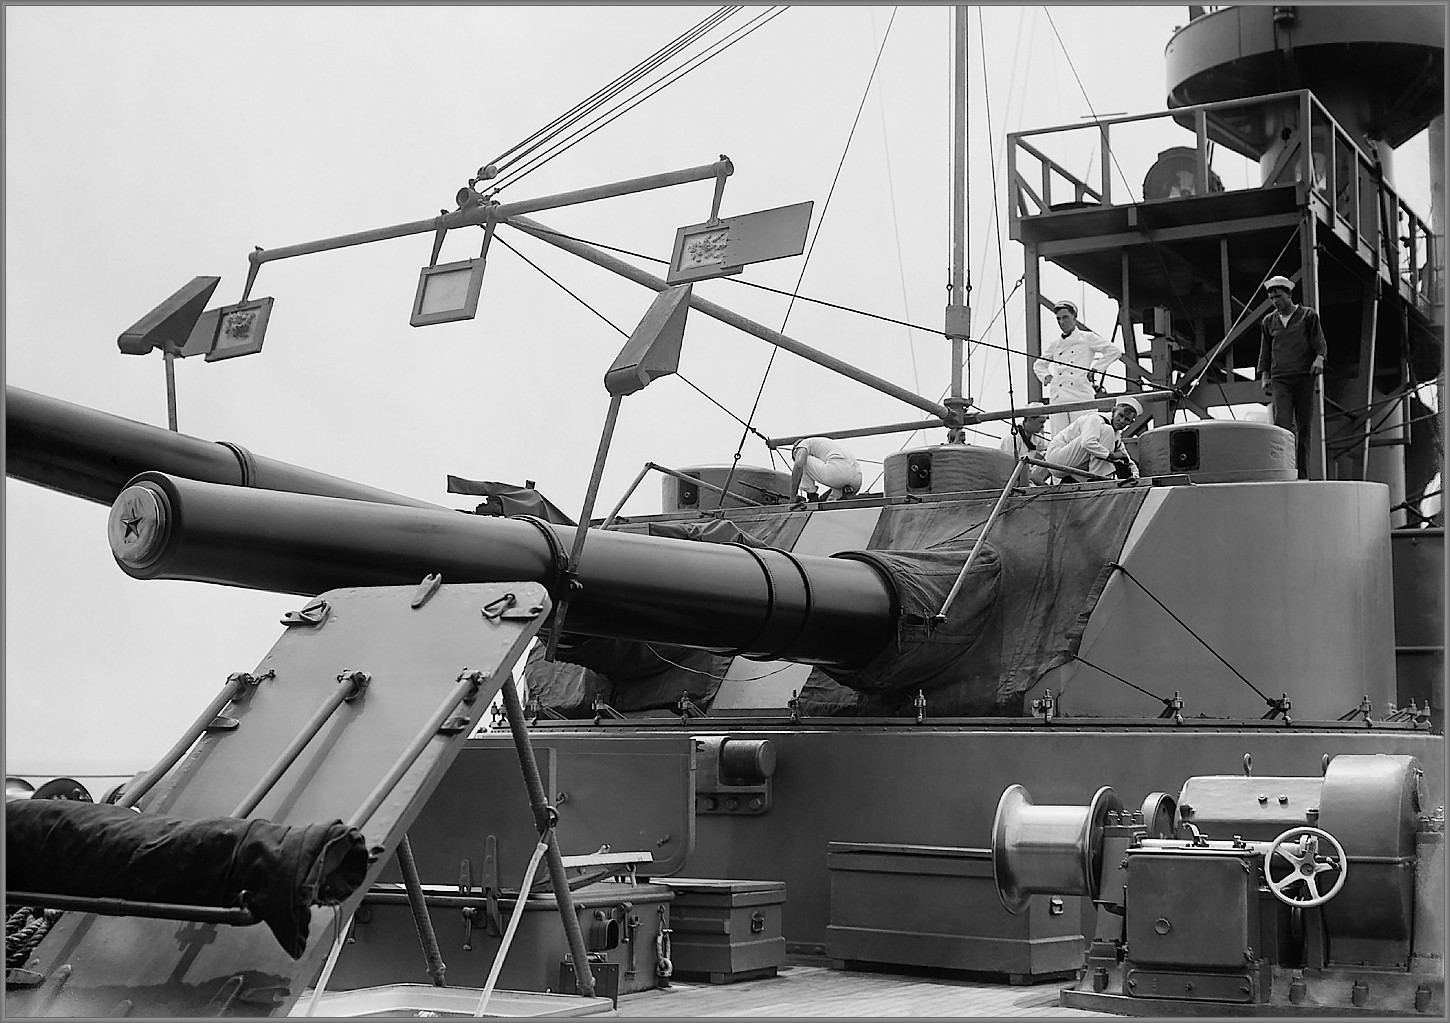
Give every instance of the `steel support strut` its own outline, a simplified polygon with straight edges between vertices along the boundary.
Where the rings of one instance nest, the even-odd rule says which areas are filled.
[[[986,539],[988,532],[995,522],[1028,463],[1027,457],[1019,459],[973,546],[941,608],[932,621],[938,627],[946,622],[948,611],[963,586],[968,572]]]
[[[435,987],[445,987],[446,966],[443,961],[419,876],[409,837],[405,833],[398,846],[396,856],[404,882],[410,908],[425,960],[426,967]]]
[[[223,688],[161,760],[142,776],[131,783],[117,800],[117,806],[131,807],[154,786],[182,757],[205,731],[221,710],[229,704],[246,696],[253,685],[257,684],[260,680],[243,671],[229,676],[227,683]]]
[[[489,219],[503,219],[511,215],[534,212],[708,179],[721,180],[733,172],[733,163],[724,157],[715,163],[631,179],[508,204],[468,205],[440,216],[270,249],[258,248],[247,255],[253,277],[262,263],[384,240],[471,226],[484,226]]]
[[[717,304],[692,294],[688,302],[692,308],[810,361],[945,419],[950,417],[949,409],[942,405],[806,345]],[[586,243],[575,240],[522,216],[504,217],[500,208],[499,220],[552,245],[572,253],[656,291],[663,291],[671,287],[667,282]]]
[[[339,675],[337,688],[333,691],[269,768],[231,813],[232,817],[245,818],[252,812],[342,704],[352,700],[365,689],[369,679],[365,672],[353,672]]]
[[[570,949],[572,966],[576,980],[576,990],[585,997],[594,997],[594,982],[568,881],[559,851],[554,827],[557,813],[549,804],[529,738],[521,704],[511,677],[501,688],[505,708],[537,828],[546,845],[545,856],[563,925]],[[524,907],[520,902],[513,912],[524,912]]]

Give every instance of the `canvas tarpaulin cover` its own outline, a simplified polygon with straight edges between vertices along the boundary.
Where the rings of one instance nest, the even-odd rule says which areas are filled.
[[[808,510],[785,512],[778,509],[763,512],[752,509],[729,509],[728,517],[698,521],[622,523],[616,527],[622,531],[677,538],[706,540],[716,542],[742,542],[749,546],[772,547],[783,550],[791,550],[801,534],[812,513]]]
[[[868,549],[836,555],[871,562],[893,581],[901,606],[896,641],[865,666],[853,670],[821,669],[803,693],[806,712],[850,711],[862,715],[910,715],[918,689],[925,695],[931,715],[1022,715],[1022,697],[1045,673],[1071,659],[1146,493],[1146,488],[1061,490],[1042,488],[1009,499],[993,526],[942,626],[930,629],[996,500],[895,506],[884,509]],[[852,702],[818,676],[823,673],[838,685],[857,692]]]
[[[447,492],[472,496],[483,496],[486,500],[475,508],[475,514],[501,516],[531,515],[551,523],[562,525],[576,525],[571,518],[532,488],[496,482],[467,480],[450,474],[447,478]]]
[[[662,644],[594,637],[574,637],[560,645],[553,664],[543,660],[544,644],[537,644],[526,660],[522,678],[531,697],[567,717],[591,717],[596,696],[620,713],[676,709],[682,694],[700,706],[714,697],[732,658],[699,649]]]
[[[543,705],[568,717],[591,716],[596,696],[621,713],[677,709],[681,695],[704,707],[714,697],[733,658],[710,651],[666,644],[570,635],[560,642],[554,663],[543,660],[543,644],[536,645],[526,660],[523,675],[528,694]],[[736,543],[751,547],[764,547],[768,544],[726,519],[697,522],[647,523],[644,531],[651,535],[713,543]]]
[[[243,906],[266,924],[288,955],[297,960],[306,948],[311,905],[339,904],[365,880],[368,858],[364,835],[340,821],[296,827],[230,817],[190,820],[137,812],[120,806],[61,800],[13,800],[6,802],[6,890],[223,908]]]

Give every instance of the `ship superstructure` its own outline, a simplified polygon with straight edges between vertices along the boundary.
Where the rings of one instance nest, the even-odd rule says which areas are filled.
[[[968,426],[1022,417],[1024,408],[978,409],[955,380],[950,399],[914,401],[950,439],[889,456],[880,491],[801,505],[782,471],[728,463],[664,467],[659,514],[595,514],[598,467],[578,527],[529,485],[458,481],[458,491],[485,497],[473,516],[9,387],[7,473],[111,507],[107,537],[118,568],[135,578],[193,580],[299,595],[278,642],[253,671],[234,675],[163,761],[119,791],[116,802],[168,826],[252,818],[299,830],[337,820],[367,865],[320,904],[306,948],[277,947],[251,892],[236,905],[205,906],[133,891],[25,891],[27,904],[64,909],[7,977],[7,1009],[18,1014],[560,1014],[667,1007],[682,981],[767,989],[788,965],[826,962],[854,981],[867,971],[929,971],[1009,985],[1061,981],[1069,1010],[1137,1014],[1443,1014],[1443,647],[1425,624],[1443,567],[1441,530],[1408,527],[1417,386],[1440,375],[1444,234],[1398,197],[1386,148],[1443,119],[1443,19],[1426,7],[1320,7],[1201,10],[1169,43],[1169,111],[1009,136],[1011,234],[1026,247],[1027,352],[1041,354],[1042,259],[1117,300],[1127,382],[1147,411],[1127,433],[1143,478],[1027,486],[1023,460],[961,439]],[[727,317],[682,280],[659,279],[529,219],[549,203],[494,203],[481,174],[449,212],[396,233],[438,233],[461,229],[522,230],[631,277],[659,294],[603,379],[611,410],[599,449],[631,395],[674,370],[687,315]],[[1253,403],[1263,280],[1289,273],[1335,329],[1316,407],[1311,479],[1297,479],[1292,438],[1268,422],[1218,418],[1212,410]],[[184,348],[206,316],[204,282],[122,342]],[[1140,181],[1114,142],[1144,121],[1162,125],[1164,144]],[[1215,186],[1211,145],[1258,162],[1261,182],[1238,190]],[[1097,179],[1050,155],[1069,130],[1102,139]],[[825,365],[832,357],[737,315],[736,326]],[[704,233],[717,232],[728,159],[677,176],[720,183]],[[971,318],[954,294],[943,334],[966,342]],[[245,306],[260,265],[319,246],[253,252]],[[435,315],[421,279],[414,316]]]

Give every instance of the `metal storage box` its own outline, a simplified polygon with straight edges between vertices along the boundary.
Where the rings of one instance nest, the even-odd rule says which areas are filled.
[[[674,878],[655,879],[675,892],[671,908],[671,953],[675,976],[705,978],[716,984],[776,975],[785,958],[785,943],[782,933],[782,917],[787,885],[780,881]]]
[[[1084,960],[1080,899],[1033,895],[1022,912],[1012,916],[1002,906],[994,883],[990,849],[978,848],[831,842],[826,856],[831,882],[827,953],[836,961],[912,965],[1007,975],[1013,984],[1073,974]]]
[[[660,932],[670,926],[670,890],[658,884],[599,882],[572,892],[587,947],[618,972],[617,991],[598,994],[620,995],[659,988]],[[425,963],[404,891],[376,889],[364,899],[328,987],[338,991],[388,984],[427,982]],[[478,894],[445,894],[428,889],[426,899],[450,985],[482,988],[501,943],[501,929],[489,925],[486,899]],[[531,894],[496,985],[503,990],[543,992],[560,991],[561,964],[570,951],[553,893]],[[516,902],[511,896],[498,899],[501,923],[505,926]],[[590,937],[605,931],[619,940],[612,948]],[[613,929],[598,926],[613,921]]]

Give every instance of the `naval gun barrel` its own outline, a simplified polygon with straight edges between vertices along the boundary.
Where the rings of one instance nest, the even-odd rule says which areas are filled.
[[[898,604],[893,584],[868,562],[846,558],[798,556],[777,549],[666,538],[592,528],[574,581],[568,578],[568,552],[574,531],[530,517],[505,518],[225,486],[146,471],[130,483],[113,504],[107,525],[111,547],[118,565],[134,578],[189,580],[307,595],[342,587],[411,584],[438,573],[445,582],[535,581],[557,596],[569,592],[568,633],[698,647],[765,660],[779,659],[844,668],[864,665],[894,638]]]
[[[11,386],[6,386],[6,475],[101,504],[111,504],[135,475],[150,470],[231,486],[310,494],[408,507],[441,509],[438,505],[374,488],[276,460],[254,455],[239,445],[200,439]]]

